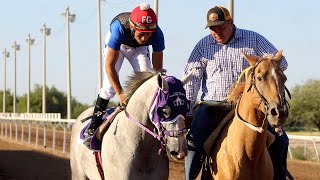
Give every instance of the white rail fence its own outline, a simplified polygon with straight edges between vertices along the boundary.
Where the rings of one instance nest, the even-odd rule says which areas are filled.
[[[24,113],[20,114],[16,113],[0,113],[0,136],[6,138],[18,141],[19,137],[22,143],[26,143],[32,145],[39,146],[39,139],[41,138],[43,142],[43,147],[49,147],[47,141],[49,135],[52,142],[51,147],[52,151],[57,151],[56,146],[57,140],[56,142],[56,137],[57,133],[63,132],[62,153],[66,155],[67,145],[67,138],[68,140],[67,134],[70,133],[72,126],[76,119],[61,119],[60,113],[48,113],[44,114],[40,113]],[[40,136],[39,130],[43,130],[42,136]],[[26,141],[24,135],[28,135],[27,140]],[[52,134],[48,135],[49,132],[52,132]],[[31,141],[35,138],[34,142]],[[35,136],[34,133],[34,129],[35,131]],[[15,135],[12,134],[15,133]]]
[[[39,146],[40,137],[43,143],[42,147],[47,147],[52,149],[52,151],[57,151],[56,146],[56,136],[59,132],[63,131],[62,153],[65,154],[67,149],[67,139],[70,138],[70,134],[72,126],[76,119],[61,119],[60,113],[48,113],[44,114],[40,113],[24,113],[20,114],[6,113],[0,113],[0,137],[8,138],[13,140],[18,141],[18,137],[22,143],[33,144],[31,145]],[[295,158],[292,151],[299,147],[303,149],[303,156],[307,157],[308,154],[312,153],[312,160],[320,161],[319,153],[318,149],[320,148],[320,136],[300,136],[288,134],[290,140],[288,153],[290,158],[293,159]],[[34,128],[35,129],[34,142],[31,142]],[[52,142],[51,147],[49,147],[47,141],[49,138]],[[42,136],[39,135],[39,129],[43,130]],[[52,137],[47,137],[49,132],[51,132]],[[25,139],[24,135],[28,135],[27,142]],[[15,133],[13,138],[13,132]]]
[[[301,148],[303,152],[302,155],[302,156],[306,158],[309,156],[310,158],[310,160],[315,160],[320,161],[319,151],[320,145],[320,136],[306,136],[294,135],[288,134],[289,139],[290,139],[288,152],[291,159],[294,159],[292,150]]]

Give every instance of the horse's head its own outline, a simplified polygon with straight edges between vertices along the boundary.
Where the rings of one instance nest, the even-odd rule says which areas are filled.
[[[147,133],[149,129],[156,129],[156,132],[153,134],[149,132],[149,133],[159,140],[164,148],[166,148],[167,154],[174,159],[179,159],[184,158],[187,154],[187,150],[185,134],[186,132],[184,118],[187,112],[188,107],[188,103],[183,85],[185,84],[188,79],[188,77],[181,81],[172,76],[165,76],[159,73],[158,74],[154,74],[145,82],[140,85],[137,83],[140,87],[132,93],[132,95],[128,103],[127,109],[134,102],[134,107],[139,105],[138,101],[144,98],[146,103],[145,104],[145,108],[148,113],[148,121],[152,122],[153,127],[147,127]],[[139,97],[138,94],[140,90],[142,94]],[[144,74],[148,72],[143,72],[139,74]]]
[[[286,120],[288,116],[288,111],[287,102],[285,97],[286,86],[285,88],[286,77],[281,66],[282,51],[278,51],[274,57],[257,57],[251,56],[244,54],[243,55],[250,65],[249,73],[246,74],[247,81],[245,90],[249,93],[252,92],[254,97],[253,104],[262,110],[265,114],[269,122],[273,126],[281,126]]]

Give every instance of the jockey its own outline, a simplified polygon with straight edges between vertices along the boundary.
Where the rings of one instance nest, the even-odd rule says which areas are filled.
[[[95,131],[102,123],[102,112],[106,109],[110,99],[117,95],[121,105],[127,105],[127,100],[123,93],[123,89],[119,80],[119,72],[125,57],[128,60],[135,72],[155,70],[159,72],[162,68],[163,62],[163,50],[165,49],[164,40],[164,36],[160,28],[157,24],[157,17],[154,11],[151,9],[149,4],[142,3],[131,12],[125,12],[118,15],[111,21],[110,28],[105,38],[105,47],[103,51],[104,63],[105,63],[103,87],[101,89],[96,101],[94,109],[93,116],[88,129],[85,133],[85,139],[84,144],[88,146]],[[152,45],[152,63],[151,63],[148,45]]]

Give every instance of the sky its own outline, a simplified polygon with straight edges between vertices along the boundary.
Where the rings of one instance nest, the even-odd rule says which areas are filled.
[[[93,104],[99,91],[98,86],[98,45],[97,22],[97,0],[90,0],[0,0],[0,20],[1,24],[0,33],[0,89],[3,90],[4,72],[4,57],[2,53],[5,48],[9,51],[11,56],[7,59],[6,88],[13,92],[14,82],[13,44],[14,40],[20,45],[20,49],[17,53],[16,62],[17,95],[20,96],[27,93],[28,83],[28,46],[26,40],[29,33],[36,43],[31,47],[31,91],[37,83],[42,85],[42,35],[40,31],[44,23],[51,29],[51,35],[46,37],[46,85],[50,87],[54,86],[61,91],[66,92],[67,86],[67,58],[66,21],[62,14],[69,5],[70,14],[76,14],[76,21],[70,24],[71,86],[71,95],[82,103]],[[318,33],[320,26],[320,15],[318,11],[320,1],[316,0],[305,1],[293,0],[270,0],[266,1],[234,0],[234,23],[239,28],[255,31],[267,38],[278,50],[282,49],[289,65],[286,73],[288,80],[286,84],[289,89],[297,85],[301,85],[309,79],[320,79],[320,59],[318,53],[320,49],[320,37]],[[169,75],[173,75],[179,78],[182,77],[184,67],[193,48],[200,39],[209,34],[209,30],[205,28],[207,11],[216,5],[228,6],[228,0],[219,0],[215,1],[209,0],[159,0],[159,25],[165,35],[164,67]],[[102,42],[109,28],[110,21],[118,14],[122,12],[129,12],[139,5],[144,2],[149,3],[154,8],[154,0],[101,0],[101,35]],[[129,63],[125,61],[120,72],[120,82],[124,83],[128,75],[133,73]]]

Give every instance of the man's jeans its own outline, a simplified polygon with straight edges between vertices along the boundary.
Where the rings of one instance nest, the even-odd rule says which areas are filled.
[[[282,129],[283,134],[280,136],[269,124],[268,129],[271,133],[275,135],[275,142],[268,148],[270,156],[272,160],[274,169],[274,179],[281,180],[286,180],[287,170],[287,160],[286,162],[287,157],[289,141],[289,139],[285,131]]]
[[[203,144],[213,131],[217,127],[225,115],[231,110],[227,108],[215,109],[215,107],[210,107],[206,105],[200,105],[200,106],[194,118],[189,132],[187,136],[188,154],[185,160],[185,174],[186,180],[192,180],[196,178],[201,170],[202,164],[205,158],[205,153],[203,148]],[[272,160],[275,171],[275,179],[285,179],[286,173],[286,161],[288,148],[288,144],[289,140],[285,132],[283,130],[283,134],[284,135],[280,136],[270,127],[267,128],[276,136],[275,141],[269,148],[270,154]]]

